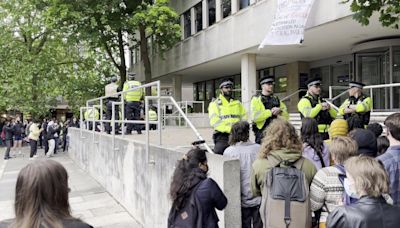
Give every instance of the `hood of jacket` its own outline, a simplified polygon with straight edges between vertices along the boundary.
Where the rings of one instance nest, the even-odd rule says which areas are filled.
[[[282,161],[286,161],[294,163],[295,162],[302,157],[302,155],[301,151],[293,149],[292,149],[282,148],[284,149],[275,150],[270,152],[268,155],[267,159],[274,163],[278,163]]]

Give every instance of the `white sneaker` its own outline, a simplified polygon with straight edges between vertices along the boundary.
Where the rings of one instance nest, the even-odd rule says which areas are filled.
[[[34,157],[30,157],[32,158],[29,158],[29,160],[34,160]]]
[[[40,157],[37,155],[32,156],[35,158]]]

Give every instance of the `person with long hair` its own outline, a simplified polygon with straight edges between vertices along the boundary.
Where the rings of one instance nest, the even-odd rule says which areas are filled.
[[[303,143],[303,156],[311,161],[315,166],[318,170],[322,168],[330,165],[330,157],[328,147],[324,142],[321,136],[318,131],[318,124],[316,120],[311,118],[305,118],[302,120],[301,133],[301,139]]]
[[[262,142],[258,157],[254,162],[252,166],[251,183],[253,196],[260,196],[265,183],[266,173],[278,165],[284,166],[285,164],[293,164],[302,158],[302,144],[293,125],[286,120],[276,119],[265,129],[265,136]],[[301,170],[303,171],[308,184],[310,184],[317,170],[311,161],[303,158],[304,160]]]
[[[349,227],[356,228],[375,228],[380,227],[391,228],[395,228],[399,227],[400,221],[400,207],[395,205],[388,204],[383,195],[389,193],[389,177],[381,162],[369,156],[359,156],[350,158],[344,164],[346,172],[346,179],[344,179],[344,188],[347,194],[359,199],[358,201],[350,205],[338,207],[331,213],[329,215],[327,221],[327,228],[345,228]]]
[[[214,180],[210,178],[207,178],[208,167],[207,162],[207,157],[205,151],[195,147],[185,154],[182,159],[177,162],[170,188],[170,197],[172,201],[172,205],[168,222],[168,226],[169,228],[179,214],[179,211],[184,208],[194,190],[195,197],[198,201],[200,205],[197,205],[199,210],[198,212],[201,219],[199,227],[208,228],[217,228],[219,219],[216,213],[215,209],[222,210],[227,206],[227,199],[222,191]]]
[[[60,163],[53,160],[38,160],[27,165],[20,171],[17,179],[15,191],[15,201],[14,206],[16,218],[0,222],[0,228],[91,228],[93,227],[71,216],[70,207],[68,199],[69,190],[68,185],[68,175],[66,170]]]

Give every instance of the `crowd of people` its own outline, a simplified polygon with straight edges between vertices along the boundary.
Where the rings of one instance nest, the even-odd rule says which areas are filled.
[[[347,227],[366,228],[386,227],[395,228],[400,222],[400,186],[399,182],[400,152],[400,112],[389,116],[384,123],[384,130],[374,122],[366,128],[356,128],[349,132],[347,121],[340,119],[333,121],[329,131],[327,140],[322,140],[315,119],[304,118],[299,136],[291,122],[281,118],[274,119],[264,131],[264,135],[260,145],[249,140],[250,126],[247,121],[240,121],[232,125],[232,129],[229,139],[229,145],[224,151],[223,156],[240,160],[242,227],[300,227],[343,228]],[[205,151],[197,148],[189,151],[177,164],[172,180],[170,192],[172,203],[169,219],[169,227],[218,227],[215,209],[222,210],[228,203],[223,192],[213,180],[207,177],[208,166]],[[190,218],[194,212],[188,209],[188,204],[195,205],[201,215],[197,217],[202,225],[192,226],[180,226],[176,224],[192,224],[193,218],[185,221],[183,213]],[[281,178],[287,172],[291,172],[286,178],[298,176],[297,182],[290,182]],[[285,210],[287,200],[291,206],[289,216]],[[390,144],[379,142],[378,137],[386,139]],[[292,170],[300,170],[301,176]],[[285,194],[289,196],[285,201]]]
[[[39,148],[44,148],[45,154],[48,157],[54,156],[60,148],[64,153],[68,148],[68,127],[79,127],[78,121],[74,118],[65,122],[57,120],[56,118],[46,118],[42,120],[36,119],[21,121],[20,117],[15,118],[8,118],[0,124],[1,140],[1,145],[5,146],[6,148],[4,159],[7,160],[15,156],[22,155],[21,147],[25,144],[29,144],[30,148],[30,153],[29,158],[32,159],[38,157],[37,150]],[[12,150],[14,151],[14,156],[11,155]]]

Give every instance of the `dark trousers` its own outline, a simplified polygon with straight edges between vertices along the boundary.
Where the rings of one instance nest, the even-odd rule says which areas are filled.
[[[37,141],[35,140],[30,139],[29,141],[30,145],[30,158],[32,158],[35,154],[36,156],[37,150]]]
[[[49,150],[49,146],[48,141],[46,136],[43,136],[43,142],[45,153],[46,155]]]
[[[223,155],[224,151],[228,146],[229,148],[228,140],[229,142],[229,134],[227,133],[216,132],[213,136],[214,144],[214,152],[217,154]]]
[[[135,101],[131,102],[127,102],[125,106],[125,112],[127,120],[139,120],[140,118],[140,113],[141,109],[140,104],[142,104],[138,101]],[[141,128],[140,124],[135,124],[129,123],[128,125],[127,123],[127,128],[126,132],[129,134],[134,130],[138,131],[138,133],[141,132]]]
[[[253,129],[255,136],[255,141],[257,144],[261,144],[262,142],[263,136],[264,138],[263,132],[264,134],[264,128],[262,129],[258,129],[258,128],[254,130]]]
[[[55,141],[54,154],[56,154],[59,146],[59,140],[60,142],[59,137],[54,138]]]
[[[247,208],[243,207],[241,208],[242,222],[242,228],[262,228],[263,226],[259,211],[259,206],[255,206],[257,207],[253,207]]]
[[[6,146],[6,150],[4,158],[6,159],[10,158],[10,152],[12,145],[12,140],[10,139],[6,139],[5,142]]]
[[[106,120],[112,120],[112,102],[117,100],[108,100],[106,104]],[[110,134],[112,130],[111,123],[105,123],[105,129],[108,134]],[[119,111],[118,107],[120,106],[115,106],[115,120],[119,120]],[[115,123],[115,132],[119,132],[119,124],[117,123]]]
[[[322,133],[318,133],[320,134],[322,139],[325,140],[329,139],[329,134],[326,132]]]
[[[68,149],[67,146],[68,146],[67,143],[67,135],[64,135],[63,138],[63,152],[64,152]]]

